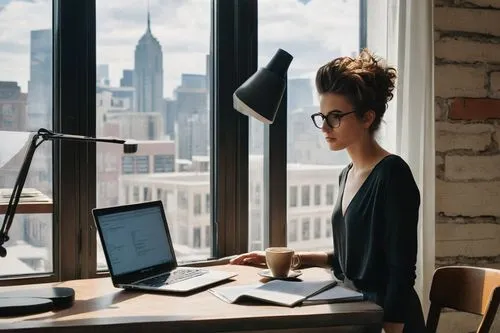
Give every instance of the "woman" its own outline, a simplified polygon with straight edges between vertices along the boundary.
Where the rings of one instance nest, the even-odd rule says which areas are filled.
[[[395,69],[384,65],[368,51],[364,49],[357,58],[343,57],[335,59],[319,68],[316,75],[316,86],[319,96],[320,112],[311,116],[315,125],[322,130],[330,149],[334,151],[346,149],[352,162],[339,175],[339,194],[332,216],[332,225],[334,249],[333,253],[313,252],[297,252],[301,266],[331,266],[336,277],[349,286],[363,292],[366,298],[382,306],[384,310],[384,330],[388,333],[418,333],[426,331],[420,301],[414,289],[417,251],[417,226],[420,195],[410,169],[403,159],[383,149],[377,142],[374,136],[380,125],[388,103],[392,99],[396,73]],[[235,257],[230,264],[265,264],[264,252],[252,252]]]

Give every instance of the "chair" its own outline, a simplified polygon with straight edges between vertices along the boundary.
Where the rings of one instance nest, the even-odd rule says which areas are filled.
[[[485,333],[489,332],[500,302],[500,270],[484,268],[464,266],[450,266],[439,268],[435,271],[431,285],[430,296],[430,306],[426,325],[428,333],[435,333],[437,328],[440,315],[442,308],[449,308],[482,316],[482,320],[476,332],[477,333]]]

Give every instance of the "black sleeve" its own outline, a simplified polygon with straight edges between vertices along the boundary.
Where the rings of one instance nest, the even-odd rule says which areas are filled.
[[[338,253],[336,253],[335,250],[331,258],[332,270],[333,273],[336,278],[340,280],[344,280],[345,277],[343,272],[342,271],[339,260],[338,255]]]
[[[405,321],[408,301],[416,279],[417,241],[418,232],[417,227],[419,213],[420,199],[419,191],[409,167],[402,159],[392,165],[386,185],[385,215],[386,219],[385,240],[385,249],[389,274],[384,305],[384,322],[401,322]]]

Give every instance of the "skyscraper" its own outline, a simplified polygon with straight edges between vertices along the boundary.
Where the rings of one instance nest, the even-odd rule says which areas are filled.
[[[97,65],[96,78],[97,84],[100,85],[109,86],[110,84],[109,71],[109,65],[107,64],[99,64]]]
[[[25,131],[26,127],[25,120],[26,122],[26,101],[27,95],[21,92],[21,89],[17,82],[0,81],[0,130],[9,131]]]
[[[162,49],[160,43],[151,33],[150,20],[150,14],[148,9],[147,22],[147,27],[146,31],[137,44],[135,51],[135,60],[133,84],[134,84],[136,96],[135,101],[136,111],[141,112],[161,112],[163,109],[163,62]]]
[[[203,156],[208,156],[209,142],[209,117],[207,101],[208,94],[206,84],[206,75],[182,73],[181,85],[175,89],[176,106],[175,110],[177,118],[178,128],[177,138],[178,146],[178,158],[191,160],[194,155]]]
[[[52,128],[52,31],[48,29],[46,30],[37,30],[31,31],[30,46],[30,79],[28,83],[28,103],[27,130],[37,130],[42,127],[45,128]]]
[[[134,71],[129,69],[124,69],[123,72],[122,77],[120,80],[120,87],[133,87],[133,75]]]

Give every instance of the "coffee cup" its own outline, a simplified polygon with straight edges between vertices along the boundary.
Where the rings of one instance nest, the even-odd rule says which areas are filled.
[[[294,260],[294,250],[289,248],[283,247],[270,247],[265,250],[266,263],[270,271],[272,276],[279,278],[288,277],[291,268]]]

